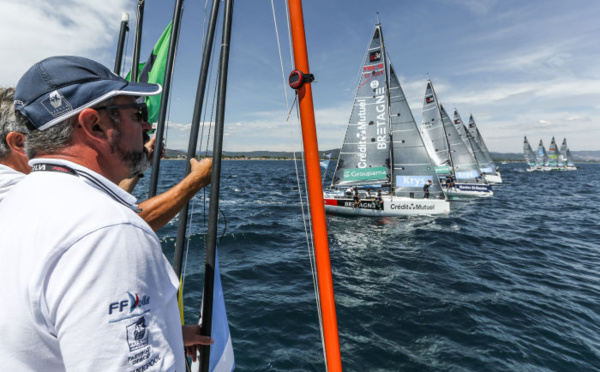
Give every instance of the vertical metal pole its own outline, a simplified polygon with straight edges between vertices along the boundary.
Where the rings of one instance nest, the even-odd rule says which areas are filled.
[[[176,51],[181,21],[181,16],[183,8],[183,0],[177,0],[173,17],[173,24],[171,32],[170,42],[167,59],[162,97],[159,112],[158,123],[156,133],[156,147],[153,156],[152,169],[149,190],[149,197],[155,196],[157,192],[158,179],[160,168],[160,158],[162,150],[165,126],[167,110],[173,72]]]
[[[123,51],[126,35],[129,29],[128,25],[129,17],[128,13],[123,12],[119,37],[116,56],[115,61],[114,72],[118,75],[120,75],[123,56]]]
[[[142,37],[143,21],[145,0],[138,0],[135,37],[133,53],[133,58],[131,72],[131,82],[137,82],[139,73],[138,69],[140,57],[141,41]]]
[[[196,97],[196,102],[194,110],[190,133],[185,174],[187,175],[191,172],[190,161],[196,154],[200,123],[201,116],[210,62],[218,14],[220,0],[213,0],[206,39],[205,42]],[[181,275],[181,271],[183,258],[183,251],[186,235],[189,207],[189,201],[184,207],[179,214],[179,222],[178,227],[173,268],[178,277]]]
[[[311,86],[309,82],[298,89],[299,103],[302,127],[311,216],[313,232],[319,291],[319,297],[322,311],[323,333],[327,370],[331,372],[342,371],[335,304],[325,215],[316,130]],[[295,68],[306,74],[310,73],[308,61],[302,6],[301,0],[288,0],[295,64]]]
[[[211,183],[206,251],[205,260],[205,277],[202,307],[202,318],[201,335],[211,336],[214,287],[215,261],[216,251],[217,227],[219,200],[222,145],[223,139],[228,66],[232,24],[233,0],[225,0],[224,19],[220,61],[218,90],[213,152],[213,167],[211,177]],[[209,371],[210,346],[203,346],[201,350],[200,371],[205,372]]]

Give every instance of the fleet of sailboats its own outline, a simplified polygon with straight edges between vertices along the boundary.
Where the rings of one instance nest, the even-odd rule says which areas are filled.
[[[377,23],[365,56],[350,118],[330,188],[324,194],[326,211],[339,214],[377,216],[431,215],[446,214],[450,213],[450,206],[446,194],[442,188],[396,74],[386,54],[381,25]]]
[[[437,99],[432,82],[428,80],[425,94],[421,124],[416,123],[389,57],[386,53],[381,24],[378,23],[370,40],[361,70],[355,98],[343,143],[330,186],[324,193],[325,211],[338,214],[372,216],[434,215],[450,213],[450,200],[460,200],[493,196],[492,184],[502,183],[502,179],[471,116],[470,129],[464,125],[456,109],[452,120]]]
[[[558,147],[554,137],[552,137],[550,145],[547,152],[541,139],[536,153],[533,152],[526,137],[524,137],[524,146],[523,148],[525,161],[528,165],[527,171],[570,171],[577,170],[570,151],[568,147],[566,138],[564,138],[560,149]]]

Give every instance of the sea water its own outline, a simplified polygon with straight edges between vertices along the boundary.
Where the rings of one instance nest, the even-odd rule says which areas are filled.
[[[525,164],[500,165],[504,184],[494,188],[494,197],[470,202],[453,202],[451,215],[440,217],[382,218],[327,216],[342,362],[345,371],[600,371],[600,164],[583,164],[574,172],[525,172]],[[224,293],[238,371],[325,371],[307,240],[293,161],[223,161],[222,165],[222,175],[218,248]],[[187,323],[197,323],[201,303],[204,268],[203,250],[208,194],[201,191],[194,200],[190,239],[185,268],[185,315]],[[161,163],[161,190],[169,187],[182,178],[185,161],[165,161]],[[177,217],[158,233],[166,255],[172,260],[178,221]],[[135,192],[143,198],[146,184],[143,180]]]

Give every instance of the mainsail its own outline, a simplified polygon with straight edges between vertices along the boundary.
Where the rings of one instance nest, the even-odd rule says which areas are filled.
[[[472,146],[472,144],[469,140],[467,136],[467,131],[465,126],[464,125],[461,117],[457,110],[455,108],[454,113],[453,122],[455,126],[456,129],[461,137],[467,148],[474,156],[479,163],[481,159],[478,159]]]
[[[558,166],[562,168],[563,166],[564,168],[567,163],[567,153],[568,147],[567,145],[566,138],[564,138],[559,151],[558,162]]]
[[[423,136],[424,142],[430,157],[435,166],[436,173],[439,175],[449,175],[453,173],[452,164],[452,160],[449,149],[449,146],[438,104],[437,97],[430,80],[428,80],[423,104],[422,117],[422,121],[420,126],[420,130]]]
[[[474,157],[469,151],[452,121],[442,105],[440,105],[440,111],[448,142],[451,153],[452,164],[454,168],[454,173],[457,180],[461,182],[476,183],[480,176],[479,167]]]
[[[540,139],[537,152],[536,155],[536,165],[541,167],[545,165],[548,161],[548,159],[546,151],[542,140]]]
[[[389,130],[389,106],[386,80],[387,72],[387,66],[381,30],[379,24],[376,28],[365,57],[351,115],[332,182],[332,186],[354,185],[390,185],[391,181]]]
[[[429,189],[431,194],[443,199],[443,193],[433,164],[426,150],[425,145],[392,65],[390,63],[390,81],[389,79],[391,134],[393,151],[393,176],[394,192],[395,196],[409,197],[423,190],[423,186],[431,179],[432,183]]]
[[[530,167],[535,167],[536,165],[536,156],[531,147],[525,135],[524,139],[523,148],[524,156],[525,160]]]
[[[470,114],[468,129],[477,144],[478,144],[482,151],[482,153],[485,158],[487,163],[490,163],[494,173],[493,174],[497,174],[496,170],[497,168],[496,164],[495,164],[487,147],[484,140],[479,131],[475,122],[472,114]],[[485,171],[486,174],[492,174],[490,172]]]
[[[557,145],[554,137],[553,136],[547,153],[548,160],[546,165],[549,167],[554,168],[558,168],[559,154],[558,146]]]
[[[491,175],[494,176],[499,174],[496,171],[495,166],[489,155],[485,152],[482,149],[471,133],[466,127],[460,115],[456,109],[454,111],[454,123],[456,128],[461,136],[465,136],[463,138],[478,164],[481,172],[489,176]]]

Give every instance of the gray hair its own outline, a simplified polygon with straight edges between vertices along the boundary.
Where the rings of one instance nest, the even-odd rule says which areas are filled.
[[[0,159],[6,157],[10,151],[5,137],[11,132],[29,133],[26,125],[16,119],[14,107],[14,88],[9,87],[7,88],[0,88]]]
[[[31,159],[35,157],[38,153],[50,154],[54,154],[68,145],[72,138],[73,131],[78,121],[78,115],[75,115],[43,131],[37,130],[33,130],[26,136],[25,149],[26,155]],[[119,116],[118,112],[115,113],[109,112],[109,115],[115,124],[119,124]],[[115,96],[97,105],[99,106],[111,105],[115,102]],[[27,119],[17,111],[17,118],[25,123],[31,125]]]

